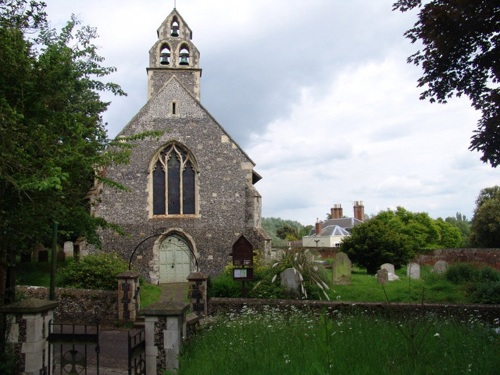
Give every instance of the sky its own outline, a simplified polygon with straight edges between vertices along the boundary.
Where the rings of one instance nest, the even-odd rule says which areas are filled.
[[[255,162],[255,170],[264,178],[255,185],[262,196],[262,216],[294,220],[308,226],[325,219],[333,204],[341,204],[345,216],[353,216],[352,207],[355,201],[362,201],[368,216],[400,206],[413,212],[426,212],[433,218],[455,216],[457,211],[471,219],[480,189],[500,184],[499,171],[480,161],[481,154],[467,150],[480,115],[471,108],[467,98],[453,98],[445,105],[418,100],[421,89],[416,86],[422,69],[405,61],[420,48],[402,35],[416,22],[417,14],[392,11],[392,0],[176,0],[175,7],[193,31],[193,42],[200,52],[201,82],[201,103]],[[146,103],[148,52],[157,39],[156,31],[174,7],[174,0],[46,0],[50,26],[60,29],[73,13],[86,25],[97,27],[99,52],[106,59],[103,64],[118,68],[108,79],[121,85],[128,97],[104,97],[112,102],[104,117],[110,137],[114,137]]]

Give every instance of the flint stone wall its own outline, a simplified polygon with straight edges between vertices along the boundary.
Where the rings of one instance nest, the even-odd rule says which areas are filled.
[[[95,317],[99,318],[99,324],[106,326],[112,326],[118,321],[118,299],[116,291],[90,290],[63,288],[56,288],[56,300],[59,304],[54,313],[54,318],[57,323],[62,323],[95,324]],[[30,298],[48,299],[49,289],[44,287],[40,287],[18,286],[15,291],[20,295]]]

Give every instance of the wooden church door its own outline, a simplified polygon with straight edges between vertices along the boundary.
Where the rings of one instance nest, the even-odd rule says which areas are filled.
[[[179,235],[173,235],[166,238],[160,245],[160,283],[166,283],[187,282],[187,278],[191,272],[191,252],[188,244]]]

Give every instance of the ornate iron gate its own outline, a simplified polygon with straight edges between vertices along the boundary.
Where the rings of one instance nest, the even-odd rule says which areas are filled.
[[[49,375],[64,375],[68,374],[73,375],[86,375],[90,367],[96,368],[94,374],[99,375],[99,325],[55,324],[51,322],[49,325],[50,332],[48,336],[49,346]]]
[[[145,342],[145,330],[142,330],[132,336],[129,331],[128,334],[128,375],[146,375],[146,365]]]

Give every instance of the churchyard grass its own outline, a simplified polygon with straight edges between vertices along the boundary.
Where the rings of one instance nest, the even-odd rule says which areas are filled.
[[[400,280],[392,281],[385,286],[390,302],[418,302],[439,303],[462,303],[466,302],[466,297],[463,290],[452,283],[446,280],[444,276],[431,273],[431,267],[423,266],[421,269],[421,279],[417,280],[409,279],[406,275],[406,269],[397,270],[396,273],[400,278]],[[353,302],[379,302],[386,301],[386,297],[383,290],[377,282],[375,276],[368,275],[365,270],[354,268],[352,275],[352,281],[351,285],[333,285],[329,293],[331,300]]]
[[[408,318],[390,318],[370,315],[366,312],[358,312],[351,315],[334,310],[327,310],[315,315],[297,309],[285,312],[268,308],[258,312],[245,307],[240,313],[231,313],[217,316],[213,322],[186,344],[180,357],[180,368],[178,375],[202,374],[207,375],[244,374],[347,374],[351,375],[364,374],[403,374],[407,375],[452,374],[497,374],[500,367],[500,334],[494,328],[472,318],[462,322],[449,319],[436,319],[427,315],[412,332],[416,335],[415,342],[419,344],[412,349],[403,335],[409,324]]]

